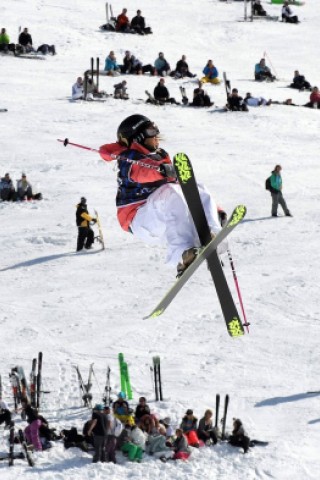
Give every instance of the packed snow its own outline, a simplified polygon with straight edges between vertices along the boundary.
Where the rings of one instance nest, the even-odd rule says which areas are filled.
[[[292,6],[301,21],[299,26],[264,20],[243,22],[243,2],[222,2],[215,0],[152,2],[134,0],[126,4],[113,3],[115,15],[126,5],[130,19],[140,7],[154,35],[143,36],[99,31],[99,26],[105,23],[105,2],[101,0],[13,0],[2,5],[1,26],[6,28],[12,41],[16,42],[19,27],[28,27],[36,46],[45,43],[56,45],[57,55],[38,61],[0,55],[1,74],[0,107],[9,111],[1,114],[1,178],[7,171],[15,181],[25,171],[35,190],[43,193],[43,201],[0,203],[0,276],[1,370],[5,400],[14,408],[8,373],[18,363],[29,373],[32,359],[42,350],[44,390],[42,413],[57,430],[76,426],[79,430],[92,413],[82,406],[74,364],[78,366],[86,379],[90,363],[94,363],[93,403],[101,403],[107,365],[111,367],[112,398],[121,389],[117,356],[122,351],[129,365],[135,407],[139,396],[145,395],[153,411],[161,418],[169,416],[177,427],[187,408],[192,408],[199,419],[207,408],[214,408],[215,393],[229,394],[228,432],[232,427],[232,417],[241,418],[251,438],[269,441],[268,447],[251,449],[247,455],[226,444],[195,450],[188,461],[163,463],[145,455],[141,464],[130,463],[119,453],[119,464],[92,464],[92,456],[77,449],[65,450],[61,442],[55,442],[50,450],[35,454],[36,466],[32,470],[24,460],[17,460],[13,468],[1,461],[0,474],[2,479],[111,479],[189,479],[286,480],[317,479],[319,474],[320,395],[306,393],[320,389],[319,352],[319,247],[320,215],[317,202],[320,198],[319,133],[319,110],[279,105],[249,109],[249,113],[219,113],[215,108],[199,109],[170,105],[159,107],[145,104],[145,89],[152,92],[158,77],[127,75],[129,101],[108,98],[105,103],[69,102],[72,83],[90,67],[90,57],[99,58],[101,66],[110,50],[114,50],[119,63],[128,49],[145,63],[153,63],[161,50],[173,68],[184,53],[191,69],[199,77],[210,57],[221,72],[226,71],[233,87],[243,96],[248,92],[281,101],[291,98],[298,106],[307,103],[310,93],[288,89],[296,68],[314,85],[319,85],[319,41],[320,16],[317,0],[308,0],[303,7]],[[175,279],[175,270],[165,264],[165,248],[147,246],[120,229],[115,213],[116,165],[102,161],[98,154],[57,143],[59,137],[94,148],[115,141],[118,124],[133,112],[148,116],[158,125],[162,135],[162,145],[171,155],[184,150],[192,160],[197,178],[205,183],[218,203],[230,214],[237,203],[247,205],[247,217],[229,238],[251,333],[236,339],[229,338],[208,270],[203,265],[188,283],[162,317],[143,321]],[[89,212],[99,211],[107,249],[97,254],[76,254],[75,206],[83,195],[88,199]],[[271,194],[265,190],[264,181],[278,162],[282,165],[283,193],[293,217],[271,218]],[[153,355],[161,355],[164,401],[156,403],[149,373]],[[253,69],[263,54],[279,80],[274,83],[253,82]],[[197,80],[165,78],[171,95],[181,102],[179,84],[185,87],[190,98]],[[227,103],[224,84],[204,86],[217,107]],[[100,88],[111,94],[118,78],[100,77]],[[8,452],[8,432],[0,426],[0,452]],[[228,259],[224,258],[224,271],[236,299],[236,292]],[[282,6],[261,2],[269,15],[279,15]],[[15,419],[19,427],[27,426],[17,415]]]

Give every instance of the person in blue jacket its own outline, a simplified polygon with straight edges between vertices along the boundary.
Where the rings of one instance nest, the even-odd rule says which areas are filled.
[[[220,79],[218,77],[219,73],[212,60],[208,60],[208,61],[206,65],[203,70],[204,77],[201,78],[201,83],[207,83],[218,84],[220,83]]]
[[[270,68],[267,66],[264,58],[262,58],[259,63],[258,62],[255,66],[255,73],[254,71],[256,81],[269,81],[273,82],[276,78],[276,77],[272,75]]]
[[[272,207],[272,217],[278,217],[277,212],[279,203],[281,206],[286,216],[293,217],[289,210],[287,206],[286,202],[282,194],[282,181],[281,172],[282,168],[281,165],[276,165],[273,171],[270,179],[271,185]]]
[[[118,64],[115,56],[114,51],[110,51],[109,55],[106,57],[105,62],[105,66],[104,70],[106,71],[108,75],[115,76],[121,75],[120,74],[120,68]]]

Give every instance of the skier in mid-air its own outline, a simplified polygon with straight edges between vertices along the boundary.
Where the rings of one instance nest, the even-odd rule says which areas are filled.
[[[134,114],[122,121],[117,130],[117,142],[101,146],[99,152],[102,158],[107,161],[118,159],[118,188],[116,202],[118,209],[118,219],[121,226],[124,230],[132,233],[143,241],[152,244],[163,244],[167,246],[167,262],[174,265],[178,264],[178,276],[182,274],[195,258],[200,246],[200,241],[180,187],[177,181],[173,165],[167,152],[159,147],[159,129],[151,120],[141,114]],[[198,184],[199,191],[209,226],[213,236],[219,232],[221,228],[218,220],[217,207],[206,188],[202,184]]]

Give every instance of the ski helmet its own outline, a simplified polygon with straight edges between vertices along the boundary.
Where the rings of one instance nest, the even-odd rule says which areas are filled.
[[[160,133],[158,128],[151,120],[144,116],[139,114],[135,114],[128,117],[122,121],[118,128],[117,133],[118,142],[123,145],[128,146],[134,141],[138,143],[143,143],[144,139],[154,137]]]

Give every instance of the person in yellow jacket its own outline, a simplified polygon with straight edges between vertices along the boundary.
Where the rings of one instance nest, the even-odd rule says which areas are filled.
[[[83,248],[88,249],[92,248],[92,244],[94,243],[94,233],[90,226],[90,222],[96,223],[96,218],[89,215],[87,207],[86,198],[82,197],[81,198],[80,202],[77,206],[76,215],[76,221],[78,229],[77,251],[81,251]]]

